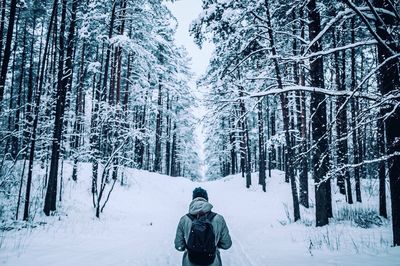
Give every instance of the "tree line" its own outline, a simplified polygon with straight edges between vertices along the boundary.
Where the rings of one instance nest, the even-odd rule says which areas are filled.
[[[31,220],[32,202],[38,202],[46,215],[54,213],[62,200],[63,184],[83,178],[79,173],[79,163],[91,163],[91,186],[92,202],[97,218],[103,210],[115,185],[125,183],[124,166],[194,179],[199,178],[199,161],[193,132],[197,122],[192,113],[195,99],[189,87],[192,74],[189,68],[190,60],[185,50],[175,44],[173,35],[176,29],[175,19],[161,0],[28,0],[24,1],[3,0],[1,4],[0,47],[1,74],[0,79],[0,195],[3,206],[9,206],[9,212],[2,212],[2,219],[19,219],[23,208],[22,220]],[[63,169],[65,160],[72,164],[72,176],[64,176]]]
[[[332,189],[333,182],[349,204],[363,201],[361,186],[363,178],[373,178],[379,180],[379,215],[388,218],[386,199],[386,181],[390,182],[391,215],[394,245],[400,245],[400,82],[399,78],[400,36],[400,3],[395,0],[350,0],[336,1],[298,0],[289,2],[280,0],[253,1],[249,0],[231,1],[202,0],[204,12],[192,23],[191,32],[200,47],[204,41],[211,40],[216,46],[208,71],[199,83],[211,89],[206,97],[205,104],[210,111],[206,118],[208,175],[216,177],[239,173],[245,178],[246,188],[251,186],[251,172],[259,171],[259,183],[266,191],[266,177],[271,175],[271,169],[277,168],[285,171],[285,181],[290,183],[294,209],[294,221],[301,219],[300,205],[309,208],[309,177],[314,181],[316,226],[327,225],[332,215]]]

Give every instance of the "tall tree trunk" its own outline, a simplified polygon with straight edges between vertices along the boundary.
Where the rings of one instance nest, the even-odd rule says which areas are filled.
[[[242,176],[245,175],[246,179],[246,188],[249,188],[251,185],[251,154],[249,144],[250,144],[248,130],[248,124],[246,116],[247,116],[246,111],[245,102],[241,99],[239,102],[240,114],[240,120],[242,138],[241,139],[241,152]],[[243,88],[240,88],[239,95],[240,98],[243,97]]]
[[[167,93],[167,111],[166,118],[167,116],[166,131],[166,149],[165,153],[166,163],[166,169],[165,173],[168,175],[172,174],[171,173],[170,168],[172,167],[170,166],[171,158],[171,117],[170,113],[172,101],[170,98],[168,91]]]
[[[22,105],[23,89],[25,73],[26,50],[26,38],[27,32],[25,29],[22,42],[23,49],[21,59],[21,67],[19,77],[19,85],[17,102],[17,106],[14,124],[14,128],[15,134],[13,134],[11,143],[12,151],[12,157],[16,159],[18,155],[19,148],[19,144],[20,134],[19,136],[20,128],[20,117]],[[26,30],[27,26],[27,21],[26,19],[24,24],[26,25],[24,27]]]
[[[6,8],[6,4],[7,0],[2,0],[1,13],[0,30],[0,66],[3,58],[3,48],[4,30],[5,22]]]
[[[178,169],[176,157],[177,155],[177,143],[176,128],[177,130],[176,122],[174,122],[172,139],[171,156],[171,176],[176,177],[174,176],[178,176]]]
[[[107,162],[113,152],[115,142],[113,126],[113,122],[115,121],[114,103],[115,83],[115,72],[116,68],[115,47],[111,42],[115,28],[118,22],[117,11],[117,0],[113,0],[108,35],[108,39],[106,43],[106,56],[104,70],[103,83],[101,91],[101,96],[100,113],[105,112],[107,113],[107,121],[103,123],[100,129],[99,148],[100,155],[99,156],[99,160],[104,167],[103,170],[97,201],[99,203],[106,185],[110,182],[109,177],[110,172],[113,168],[113,163],[112,162],[106,167]],[[97,205],[97,210],[100,211],[100,206]]]
[[[339,96],[338,99],[336,109],[337,107],[337,136],[338,140],[337,149],[337,154],[339,166],[344,166],[348,164],[347,122],[347,115],[346,96]],[[343,49],[341,59],[341,64],[339,67],[339,52],[335,52],[335,68],[336,72],[335,79],[336,86],[338,91],[346,91],[346,53]],[[337,179],[340,191],[342,194],[346,195],[346,200],[349,204],[353,204],[351,185],[350,178],[350,174],[346,167],[340,172],[338,174]],[[342,41],[344,46],[345,37],[342,34]],[[345,27],[343,25],[343,32],[345,31]],[[337,38],[334,36],[334,40]],[[341,73],[339,68],[341,67]]]
[[[32,111],[33,103],[34,80],[34,58],[35,50],[34,52],[35,35],[34,33],[36,25],[36,17],[33,18],[32,27],[32,35],[30,49],[30,57],[29,61],[30,63],[27,88],[26,108],[25,113],[26,118],[26,122],[24,125],[24,129],[23,146],[26,147],[29,145],[30,129],[32,127],[33,117]],[[27,152],[25,153],[25,157],[26,159]],[[39,69],[40,67],[40,62],[39,64]]]
[[[18,42],[19,32],[19,18],[20,18],[19,14],[20,12],[19,11],[16,15],[16,19],[15,23],[16,27],[15,33],[14,44],[12,50],[13,56],[11,70],[11,74],[10,95],[9,106],[8,108],[11,113],[16,108],[15,103],[15,78],[16,58],[16,54]],[[12,146],[12,142],[14,137],[16,133],[14,129],[15,124],[14,117],[10,112],[10,115],[8,115],[8,123],[7,128],[9,132],[9,136],[6,136],[7,139],[5,147],[5,151],[4,154],[7,154],[9,150]],[[14,160],[16,155],[17,151],[18,150],[13,150],[11,149],[11,155]],[[1,108],[0,106],[0,110],[1,112]]]
[[[109,67],[112,47],[107,47],[105,63],[104,70],[103,82],[102,89],[101,94],[102,92],[101,98],[102,102],[105,102],[107,98],[107,87],[109,76]],[[110,26],[108,34],[108,39],[111,39],[113,34],[115,20],[116,0],[113,0],[112,4],[112,8],[110,22]]]
[[[81,135],[83,131],[83,127],[84,125],[83,121],[84,111],[84,96],[83,92],[84,82],[86,76],[85,63],[85,58],[86,42],[82,43],[81,57],[78,83],[76,92],[75,109],[75,115],[74,130],[73,128],[74,135],[72,141],[72,146],[75,150],[73,165],[72,180],[77,181],[77,168],[79,153],[79,148],[81,144]]]
[[[348,164],[348,153],[347,130],[348,132],[347,123],[348,118],[347,115],[347,107],[344,102],[346,101],[345,97],[339,97],[339,108],[343,106],[343,110],[339,111],[338,118],[340,126],[339,127],[340,135],[338,135],[339,139],[339,148],[342,152],[342,158],[339,158],[344,166],[345,165]],[[344,178],[346,182],[346,199],[349,204],[353,204],[352,190],[351,186],[350,177],[350,173],[346,168],[344,171]],[[346,91],[346,53],[344,49],[342,52],[342,74],[341,91]]]
[[[144,165],[145,157],[145,141],[146,125],[147,103],[147,98],[148,100],[150,90],[147,90],[145,95],[144,106],[140,108],[140,115],[138,125],[140,133],[141,133],[139,138],[136,138],[135,143],[135,161],[139,168],[139,169],[143,169],[144,168],[149,169],[149,167]]]
[[[301,126],[300,130],[301,138],[301,155],[300,166],[301,170],[299,180],[300,178],[300,202],[304,207],[309,208],[309,200],[308,177],[308,171],[307,148],[307,123],[308,123],[306,115],[306,96],[304,92],[300,92],[300,114]],[[304,9],[305,8],[301,8],[299,16],[300,18],[300,35],[303,40],[305,36]],[[301,86],[305,86],[305,80],[304,61],[300,68],[299,82]],[[300,50],[300,54],[304,54],[304,46],[301,46]]]
[[[64,37],[66,25],[66,18],[67,0],[62,0],[62,7],[60,28],[59,43],[58,73],[57,84],[57,88],[56,99],[57,97],[56,106],[52,146],[51,159],[50,171],[46,193],[44,208],[43,210],[46,215],[49,216],[51,211],[56,211],[57,191],[57,185],[60,150],[63,121],[65,103],[66,93],[66,87],[64,81],[67,77],[67,75],[64,75]]]
[[[240,141],[239,145],[240,151],[240,161],[239,159],[240,165],[240,170],[242,178],[246,177],[245,176],[246,168],[246,148],[244,132],[243,127],[243,123],[240,119],[238,122],[239,135]],[[238,107],[239,108],[238,115],[239,119],[242,116],[241,105],[240,101]]]
[[[383,217],[387,218],[386,195],[386,165],[385,161],[381,161],[378,163],[379,185],[379,215]],[[385,131],[383,119],[384,113],[382,109],[381,108],[380,115],[377,124],[378,133],[377,131],[378,153],[381,158],[382,157],[386,155],[386,151],[385,146],[386,146],[385,135],[384,131]]]
[[[62,0],[62,9],[60,29],[60,42],[59,46],[60,50],[58,69],[58,74],[57,97],[55,118],[54,127],[52,149],[50,171],[44,206],[44,213],[48,216],[50,212],[56,210],[57,192],[57,182],[60,151],[60,147],[62,139],[63,126],[66,97],[67,92],[72,79],[74,44],[75,26],[77,6],[77,0],[72,0],[72,5],[71,20],[67,42],[67,48],[65,62],[65,73],[64,70],[64,38],[66,23],[67,0]]]
[[[293,152],[289,127],[290,120],[289,119],[289,107],[288,94],[280,93],[281,106],[282,110],[283,125],[284,129],[286,145],[285,144],[284,155],[285,153],[284,159],[286,167],[285,172],[286,179],[290,180],[294,212],[294,221],[300,220],[300,212],[298,196],[296,180],[294,173],[293,164]],[[275,41],[270,15],[269,4],[267,0],[263,3],[265,3],[267,14],[267,18],[268,34],[270,43],[271,51],[273,58],[275,73],[279,89],[283,90],[283,86],[281,73],[277,57],[277,53],[275,45]]]
[[[235,133],[236,128],[234,118],[232,114],[230,123],[231,125],[229,136],[230,140],[231,151],[230,149],[231,164],[231,168],[230,172],[232,175],[237,173],[237,163],[236,144],[236,131]]]
[[[43,85],[44,75],[46,64],[51,33],[53,28],[53,24],[56,19],[58,0],[54,0],[53,4],[52,13],[50,19],[49,26],[45,43],[45,47],[43,53],[43,57],[41,62],[39,79],[35,97],[35,101],[34,114],[33,124],[31,129],[30,140],[31,141],[30,148],[29,162],[27,182],[26,189],[25,198],[24,213],[23,220],[29,220],[29,214],[30,196],[32,180],[33,170],[34,156],[36,140],[36,132],[38,123],[39,113],[39,109],[42,91]]]
[[[316,226],[323,226],[329,223],[328,219],[330,215],[329,210],[331,210],[330,193],[330,179],[327,175],[329,167],[327,131],[326,103],[324,94],[317,92],[312,92],[310,108],[313,114],[311,122],[312,126],[312,137],[315,147],[313,148],[312,165],[314,169],[315,194]],[[310,59],[310,85],[313,87],[324,88],[324,82],[323,61],[322,57]],[[309,37],[312,41],[320,32],[320,17],[319,12],[316,7],[316,0],[310,0],[307,4],[309,15]],[[319,42],[314,42],[310,48],[310,52],[315,53],[322,50]]]
[[[263,186],[262,187],[264,192],[266,191],[266,163],[264,155],[265,155],[264,133],[264,126],[263,107],[262,103],[263,99],[259,99],[258,106],[258,133],[259,141],[258,145],[259,151],[259,184]]]
[[[99,107],[99,111],[103,111],[103,110],[108,112],[108,110],[104,110],[108,99],[111,103],[109,92],[113,90],[108,90],[108,82],[110,78],[110,88],[113,86],[112,81],[113,73],[109,74],[110,70],[110,63],[112,60],[112,54],[111,54],[113,47],[109,42],[112,38],[116,20],[116,0],[112,0],[112,7],[110,19],[110,25],[108,31],[108,41],[106,44],[106,56],[103,69],[104,73],[103,77],[103,82],[101,87],[100,96],[101,105]],[[99,144],[99,159],[105,164],[106,157],[111,155],[110,141],[107,141],[110,133],[110,126],[108,122],[107,123],[103,123],[102,127],[100,131],[101,133],[98,140]],[[108,182],[108,175],[106,175],[106,182]],[[106,96],[109,95],[109,98]]]
[[[267,105],[266,110],[267,133],[267,138],[270,142],[271,138],[271,131],[270,108],[270,101],[268,95],[266,98]],[[268,174],[269,178],[271,178],[272,162],[272,148],[270,143],[267,147],[268,147],[267,155],[268,159]]]
[[[358,109],[358,100],[353,98],[351,101],[352,119],[353,135],[352,139],[353,143],[353,156],[354,164],[359,164],[361,161],[361,153],[360,155],[361,147],[360,143],[361,137],[360,130],[357,126],[357,117],[359,112]],[[361,193],[360,171],[362,166],[354,168],[354,177],[355,183],[356,201],[358,202],[362,202]],[[351,90],[354,90],[356,87],[356,52],[354,47],[351,51]],[[355,43],[355,18],[351,18],[351,43]]]
[[[275,114],[276,107],[275,98],[273,98],[272,103],[272,108],[269,108],[270,114],[270,126],[271,130],[270,135],[270,139],[272,136],[272,138],[276,136],[276,112]],[[270,156],[271,157],[270,162],[271,166],[270,169],[276,169],[277,167],[277,154],[276,145],[273,143],[272,142],[270,149],[271,149]]]
[[[161,78],[159,79],[158,94],[158,100],[157,107],[158,105],[156,120],[156,130],[155,139],[154,166],[153,171],[157,172],[161,171],[161,148],[162,128],[162,89]]]
[[[90,135],[90,149],[92,152],[91,160],[92,164],[92,190],[91,188],[92,195],[93,207],[95,208],[97,204],[98,192],[98,174],[100,150],[100,139],[98,126],[99,112],[99,108],[100,110],[99,104],[101,96],[101,81],[102,79],[101,74],[95,74],[93,78],[92,104],[91,114]],[[103,44],[101,57],[100,62],[103,63],[104,48],[104,44]],[[99,54],[99,50],[97,46],[96,56],[96,60],[98,60]],[[96,75],[99,76],[96,84]],[[102,73],[102,69],[100,69],[100,73]],[[103,66],[103,64],[100,65]]]
[[[342,97],[338,97],[337,106],[338,118],[336,122],[337,126],[336,125],[338,143],[336,149],[337,147],[337,155],[339,164],[342,165],[344,164],[344,155],[348,156],[347,155],[347,151],[345,154],[345,150],[347,147],[342,139],[344,134],[347,134],[347,131],[344,131],[344,125],[342,125],[348,121],[344,120],[346,116],[343,111],[340,113],[340,109],[345,101],[345,97],[341,96]],[[334,52],[335,85],[335,89],[339,91],[343,89],[343,85],[341,83],[342,78],[340,77],[345,74],[340,72],[340,68],[339,55],[339,51]],[[346,195],[345,180],[345,172],[340,172],[336,176],[340,194]],[[333,45],[335,49],[339,40],[337,31],[334,28],[332,32]]]
[[[16,15],[16,12],[17,0],[11,0],[10,5],[10,11],[9,16],[7,33],[5,46],[3,54],[5,54],[4,55],[1,67],[0,78],[0,113],[2,112],[1,110],[1,106],[3,99],[4,93],[4,89],[7,73],[10,58],[11,54],[11,46],[13,37],[13,33]],[[1,50],[0,53],[2,52]]]
[[[120,107],[121,91],[122,64],[122,47],[117,46],[115,50],[115,82],[116,82],[115,87],[115,101],[116,111],[114,125],[112,130],[114,139],[113,150],[117,149],[117,146],[121,144],[119,139],[120,137],[121,123],[121,111]],[[118,18],[120,22],[118,29],[117,29],[120,35],[124,35],[125,26],[126,0],[122,0],[120,3],[120,10]],[[118,177],[119,161],[119,154],[113,158],[113,169],[112,176],[115,181]]]
[[[378,77],[378,84],[380,91],[383,96],[393,93],[399,90],[400,86],[399,73],[399,59],[397,58],[389,60],[388,59],[393,55],[389,48],[396,52],[396,42],[381,22],[391,26],[394,22],[392,18],[385,13],[382,13],[382,20],[376,20],[376,33],[384,43],[378,42],[378,62],[381,64],[386,60],[388,60],[381,68]],[[388,170],[390,185],[390,189],[392,209],[393,246],[400,246],[400,156],[398,155],[392,157],[388,162]],[[384,106],[382,112],[387,115],[385,123],[387,150],[388,154],[400,153],[400,109],[395,107],[394,111],[392,106]],[[388,0],[375,0],[374,3],[377,8],[383,8],[393,12],[393,9]],[[397,96],[396,100],[400,100],[400,97]]]

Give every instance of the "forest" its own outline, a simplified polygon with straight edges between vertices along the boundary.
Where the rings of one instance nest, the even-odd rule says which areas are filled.
[[[400,246],[400,0],[202,0],[202,12],[192,22],[189,31],[198,47],[210,41],[215,47],[206,72],[196,82],[196,86],[206,92],[201,98],[194,92],[190,55],[184,47],[177,45],[174,38],[177,20],[162,0],[1,0],[0,45],[0,221],[33,222],[38,208],[46,216],[56,216],[63,203],[64,187],[83,178],[90,178],[89,190],[94,217],[100,218],[116,187],[127,185],[129,178],[125,169],[136,169],[198,181],[202,180],[200,148],[195,132],[200,123],[205,129],[205,179],[215,180],[241,173],[244,188],[259,186],[268,193],[268,181],[276,169],[284,171],[284,182],[290,187],[293,221],[302,220],[302,210],[315,208],[314,225],[318,227],[326,226],[334,216],[332,195],[338,190],[348,205],[361,203],[366,199],[362,187],[367,180],[377,180],[378,215],[392,224],[393,246]],[[201,120],[195,114],[197,106],[202,106],[208,111]],[[90,177],[80,174],[79,165],[90,165]],[[63,171],[67,164],[72,166],[71,173]],[[252,183],[252,174],[257,173],[257,184]]]
[[[361,183],[370,178],[379,180],[379,215],[388,218],[386,194],[390,193],[394,241],[394,245],[400,245],[400,81],[399,77],[400,37],[400,2],[391,0],[361,1],[271,1],[222,1],[204,0],[203,6],[204,11],[191,26],[191,32],[198,46],[210,39],[215,45],[215,51],[206,74],[198,83],[210,89],[204,102],[209,111],[205,119],[207,127],[206,161],[209,166],[207,175],[216,178],[240,172],[245,179],[247,189],[251,186],[251,172],[259,172],[258,184],[265,190],[267,176],[271,177],[271,169],[285,170],[285,181],[290,184],[294,207],[293,212],[294,221],[301,219],[300,206],[309,207],[309,183],[311,178],[315,188],[315,211],[316,226],[325,226],[332,216],[332,189],[338,189],[348,203],[362,202]],[[389,193],[386,184],[387,180],[390,184]]]
[[[159,0],[127,1],[95,1],[63,0],[48,1],[34,0],[30,1],[4,0],[2,4],[0,39],[2,69],[0,83],[0,140],[0,184],[3,205],[13,204],[15,219],[19,219],[23,209],[22,220],[29,220],[32,189],[42,189],[40,198],[45,200],[43,209],[46,215],[56,210],[56,201],[61,201],[63,178],[75,180],[79,178],[76,165],[81,162],[92,162],[92,201],[98,217],[103,209],[117,180],[120,184],[124,184],[123,167],[132,167],[164,173],[173,176],[186,176],[192,179],[199,178],[198,167],[199,161],[194,136],[190,134],[196,124],[191,111],[195,101],[188,85],[192,71],[188,68],[189,57],[184,49],[175,45],[173,38],[173,17],[168,9]],[[72,176],[63,176],[63,163],[66,159],[74,162]],[[45,176],[35,176],[35,166],[45,169]]]

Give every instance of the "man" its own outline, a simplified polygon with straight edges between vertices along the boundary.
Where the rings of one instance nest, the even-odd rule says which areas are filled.
[[[179,251],[184,251],[182,266],[208,265],[213,266],[221,266],[222,264],[220,254],[218,249],[228,249],[231,247],[232,243],[228,228],[222,215],[211,212],[212,206],[208,201],[208,192],[200,187],[194,189],[192,200],[189,207],[189,213],[183,216],[180,220],[177,229],[175,241],[175,248]],[[215,240],[212,244],[211,254],[201,254],[197,253],[194,255],[196,246],[202,245],[200,238],[201,239],[206,242],[211,237]],[[194,263],[200,261],[195,256],[206,256],[206,260],[211,258],[211,263]],[[199,234],[206,232],[208,228],[210,228],[207,236],[194,236],[195,232],[200,232]],[[197,228],[202,228],[206,230],[197,230]]]

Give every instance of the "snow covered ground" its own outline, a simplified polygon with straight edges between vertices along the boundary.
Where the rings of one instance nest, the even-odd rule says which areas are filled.
[[[95,218],[91,207],[90,182],[89,178],[90,167],[83,164],[80,168],[80,179],[76,184],[71,181],[66,181],[63,205],[59,215],[51,218],[36,217],[48,223],[32,229],[25,229],[3,232],[0,241],[0,264],[13,266],[22,265],[55,265],[60,266],[83,265],[87,266],[124,265],[162,265],[180,265],[182,254],[174,250],[173,243],[176,227],[181,216],[186,213],[193,189],[200,185],[208,190],[210,202],[214,205],[214,210],[225,217],[234,243],[230,250],[221,252],[224,265],[240,266],[255,265],[400,265],[400,248],[390,248],[391,239],[390,224],[368,229],[357,228],[347,223],[334,223],[322,228],[315,228],[312,223],[313,219],[313,210],[302,210],[303,220],[297,223],[290,223],[287,213],[292,217],[289,185],[283,182],[282,172],[274,171],[272,178],[268,180],[266,194],[256,184],[247,190],[240,175],[232,176],[216,181],[198,183],[182,178],[175,178],[148,172],[130,169],[126,171],[128,185],[116,187],[100,220]],[[256,173],[253,177],[253,185],[257,183]]]

